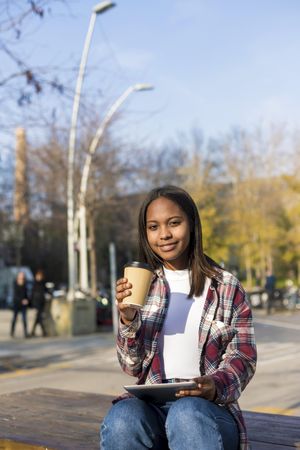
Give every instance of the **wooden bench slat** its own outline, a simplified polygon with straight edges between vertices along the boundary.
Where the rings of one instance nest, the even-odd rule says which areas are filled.
[[[252,412],[244,412],[244,416],[246,423],[249,436],[253,446],[258,444],[257,442],[275,445],[285,446],[287,448],[296,448],[296,443],[300,441],[300,417],[290,416],[285,416],[276,414],[272,414]]]
[[[277,445],[273,443],[271,443],[255,442],[251,441],[251,450],[288,450],[295,449],[295,446],[293,446]]]
[[[20,442],[48,447],[54,450],[99,450],[99,433],[100,423],[110,407],[113,397],[104,395],[61,390],[40,388],[8,394],[0,395],[0,439],[8,439]],[[252,412],[245,412],[244,414],[252,447],[252,450],[280,450],[296,448],[296,442],[300,442],[300,417],[284,416]]]
[[[99,450],[99,427],[103,418],[110,407],[113,397],[109,396],[50,389],[35,389],[9,394],[0,395],[0,437],[37,445],[45,445],[58,450],[86,450]]]

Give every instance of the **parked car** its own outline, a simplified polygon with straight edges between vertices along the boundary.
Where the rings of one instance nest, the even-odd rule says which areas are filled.
[[[267,308],[268,297],[268,293],[263,289],[257,288],[247,292],[248,297],[253,308]],[[271,301],[270,307],[277,308],[277,309],[286,308],[291,304],[289,297],[289,292],[287,288],[279,288],[274,290],[273,298],[272,296]],[[297,307],[298,301],[296,297],[292,300],[295,301],[295,307]]]
[[[267,294],[264,290],[258,287],[249,292],[248,290],[247,295],[250,301],[252,307],[257,308],[263,308],[265,305],[268,299]]]
[[[285,289],[283,297],[283,303],[286,308],[290,310],[300,309],[300,289],[296,286],[292,280],[287,280]]]
[[[99,294],[96,299],[96,315],[97,325],[101,325],[112,326],[112,309],[111,296],[108,291],[100,289]]]

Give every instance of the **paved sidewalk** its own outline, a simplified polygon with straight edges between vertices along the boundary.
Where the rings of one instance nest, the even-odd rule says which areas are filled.
[[[25,339],[23,335],[23,327],[20,315],[17,322],[14,339],[10,337],[10,324],[12,316],[12,310],[0,310],[0,362],[2,357],[7,357],[11,355],[19,354],[21,351],[24,356],[31,354],[29,353],[38,355],[49,352],[50,348],[55,354],[60,353],[64,353],[71,350],[71,348],[78,350],[82,347],[82,351],[95,340],[97,341],[97,346],[114,346],[114,337],[112,332],[100,332],[86,335],[74,336],[60,336],[42,337],[42,333],[39,327],[37,329],[35,338],[30,337]],[[34,320],[35,314],[35,310],[28,310],[28,330],[30,331]]]
[[[36,388],[51,388],[116,395],[122,392],[124,384],[133,384],[136,379],[123,373],[117,360],[114,337],[111,332],[103,332],[82,336],[35,338],[23,339],[21,321],[18,324],[16,338],[11,339],[9,335],[11,312],[0,310],[0,393],[7,393]],[[251,410],[293,415],[300,415],[300,405],[298,391],[298,382],[300,367],[299,337],[300,325],[300,311],[291,312],[283,311],[267,316],[265,311],[254,310],[254,324],[256,335],[258,351],[258,364],[256,373],[253,380],[242,395],[241,405],[244,410]],[[29,311],[29,323],[33,321],[34,311]]]
[[[0,374],[9,376],[14,374],[43,369],[59,367],[65,367],[70,361],[79,360],[85,357],[90,357],[103,349],[110,349],[115,353],[114,337],[112,332],[100,332],[86,335],[74,336],[59,336],[43,337],[40,328],[37,328],[36,337],[30,337],[25,339],[23,335],[23,326],[20,316],[17,323],[16,330],[14,339],[10,337],[10,324],[12,313],[10,310],[0,310]],[[35,310],[28,310],[28,330],[31,330],[35,315]]]
[[[254,319],[257,318],[263,318],[273,320],[276,322],[285,323],[293,323],[299,325],[300,323],[300,309],[296,309],[292,311],[288,310],[281,310],[275,311],[268,315],[265,309],[252,309]]]
[[[10,334],[10,328],[13,312],[10,310],[0,309],[0,341],[11,341]],[[23,327],[21,314],[19,314],[17,321],[15,332],[15,335],[17,339],[23,338]],[[27,314],[28,322],[28,330],[30,331],[33,324],[34,319],[35,315],[35,310],[29,309]]]

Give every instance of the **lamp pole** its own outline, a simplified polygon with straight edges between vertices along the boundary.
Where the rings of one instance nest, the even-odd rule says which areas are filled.
[[[75,282],[75,275],[74,228],[74,160],[76,137],[78,115],[81,92],[85,69],[92,36],[97,15],[102,13],[115,6],[115,3],[109,1],[105,1],[95,5],[92,11],[88,30],[86,36],[79,69],[74,97],[71,123],[69,139],[68,158],[67,187],[67,221],[68,243],[68,300],[74,300]]]
[[[129,87],[124,92],[112,105],[108,110],[91,143],[86,157],[81,180],[79,198],[79,207],[78,214],[80,233],[79,245],[80,257],[80,285],[82,290],[88,290],[89,287],[88,282],[88,267],[87,248],[86,225],[86,211],[85,200],[86,196],[88,179],[91,165],[92,158],[103,136],[106,129],[116,112],[130,95],[132,93],[141,91],[152,90],[153,86],[149,84],[141,83]]]

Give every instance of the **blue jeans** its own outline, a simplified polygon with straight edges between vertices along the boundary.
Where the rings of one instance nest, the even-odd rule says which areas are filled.
[[[233,417],[226,409],[200,397],[186,397],[161,405],[150,404],[136,398],[130,398],[119,402],[112,406],[102,424],[100,434],[100,450],[140,450],[144,449],[167,450],[237,450],[239,443],[238,427]]]

